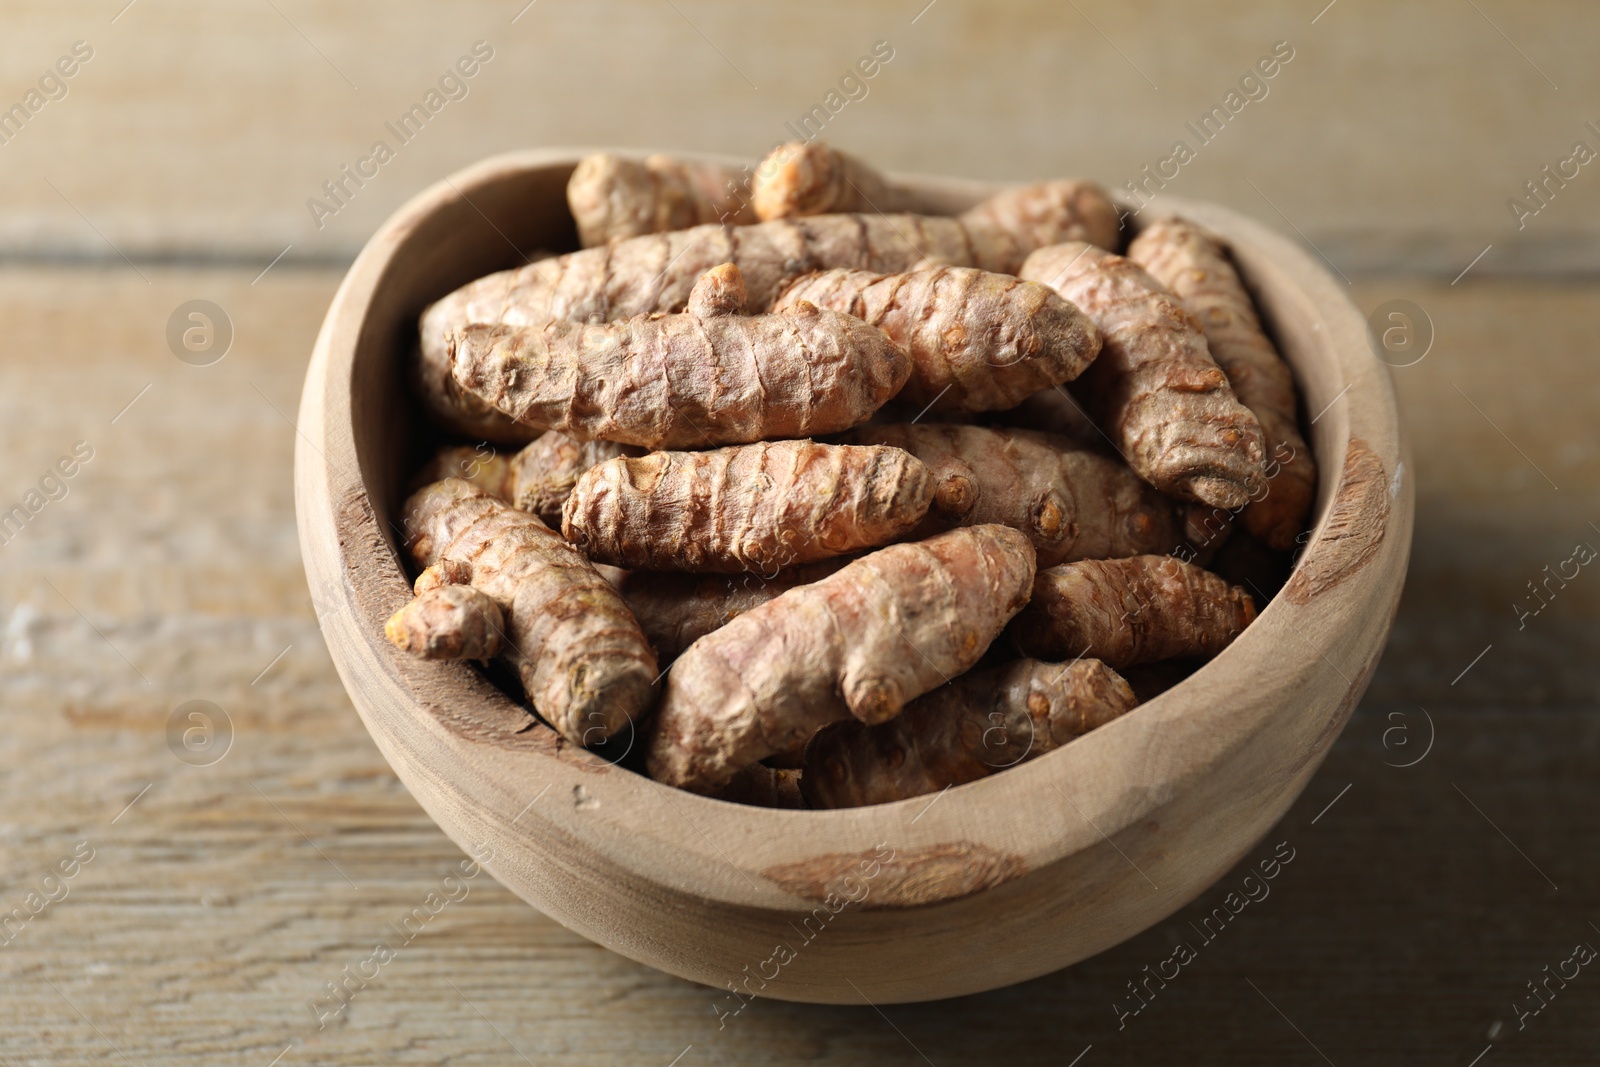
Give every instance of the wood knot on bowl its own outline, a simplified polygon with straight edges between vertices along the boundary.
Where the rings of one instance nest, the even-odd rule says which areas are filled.
[[[976,843],[963,841],[910,849],[895,849],[886,845],[872,851],[829,853],[799,862],[768,867],[761,873],[793,894],[808,900],[825,901],[830,897],[856,902],[862,909],[907,908],[951,900],[1003,884],[1027,873],[1023,857]]]
[[[1284,596],[1289,602],[1302,605],[1354,575],[1375,556],[1385,535],[1391,508],[1389,478],[1378,455],[1359,437],[1349,438],[1340,484],[1323,530],[1285,587]]]

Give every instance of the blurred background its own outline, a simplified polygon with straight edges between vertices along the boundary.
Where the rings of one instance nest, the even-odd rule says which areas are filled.
[[[24,507],[0,541],[0,1063],[277,1063],[1057,1063],[1576,1062],[1600,1045],[1600,978],[1549,980],[1583,943],[1598,945],[1599,579],[1570,562],[1600,543],[1594,323],[1600,319],[1600,10],[1578,2],[1300,0],[1226,3],[827,0],[802,6],[697,0],[312,3],[308,0],[10,0],[0,35],[0,510]],[[1411,436],[1419,498],[1412,570],[1389,650],[1346,734],[1278,832],[1298,853],[1267,900],[1125,1027],[1110,1006],[1236,876],[1154,929],[1076,968],[1007,990],[940,1005],[820,1008],[761,1002],[719,1031],[711,992],[648,970],[571,935],[481,876],[324,1026],[310,1007],[462,858],[398,783],[360,726],[321,643],[296,544],[290,471],[300,384],[319,322],[344,270],[379,223],[420,189],[486,155],[533,146],[717,152],[756,160],[808,120],[824,139],[887,169],[1007,180],[1076,177],[1231,206],[1301,240],[1326,262],[1364,313],[1405,309],[1405,344],[1384,350]],[[220,309],[204,359],[171,339],[192,300]],[[381,140],[393,151],[376,175],[329,192]],[[420,131],[401,137],[390,127],[432,91],[440,102]],[[887,57],[872,80],[840,85],[859,57]],[[474,77],[440,84],[460,56],[480,58]],[[1193,158],[1164,165],[1181,139]]]

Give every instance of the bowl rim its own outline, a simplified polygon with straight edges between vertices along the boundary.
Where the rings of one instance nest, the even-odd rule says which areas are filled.
[[[359,603],[402,603],[410,588],[392,537],[374,511],[354,441],[352,371],[373,304],[418,222],[526,172],[573,165],[593,148],[550,148],[506,153],[476,163],[428,187],[396,211],[368,241],[333,298],[308,370],[296,446],[296,495],[302,550],[313,595],[331,591],[332,604],[318,616],[347,689],[382,683],[409,695],[413,729],[429,736],[433,763],[422,769],[398,727],[354,700],[381,750],[409,786],[420,773],[435,787],[462,788],[461,775],[527,783],[515,793],[501,782],[474,795],[487,810],[467,812],[412,789],[442,828],[466,848],[480,830],[530,838],[556,833],[581,838],[609,861],[649,879],[669,870],[679,891],[708,904],[785,910],[829,892],[829,864],[883,847],[918,856],[950,855],[955,868],[942,883],[883,895],[876,907],[922,906],[971,894],[1058,862],[1158,813],[1197,774],[1250,744],[1268,719],[1265,705],[1290,701],[1322,677],[1322,661],[1344,674],[1318,642],[1377,616],[1379,649],[1399,598],[1399,583],[1367,580],[1403,564],[1409,548],[1411,487],[1398,414],[1385,369],[1365,344],[1365,322],[1343,287],[1304,250],[1265,226],[1223,207],[1172,197],[1161,208],[1193,218],[1253,250],[1239,265],[1248,282],[1269,268],[1292,280],[1290,297],[1310,319],[1302,321],[1286,307],[1262,309],[1282,337],[1287,318],[1319,347],[1324,363],[1294,366],[1307,405],[1326,399],[1313,430],[1321,475],[1311,537],[1288,585],[1232,645],[1189,679],[1113,722],[1062,748],[996,775],[936,794],[870,807],[822,811],[763,810],[690,794],[606,764],[559,741],[503,743],[447,723],[459,704],[485,707],[490,717],[528,712],[457,665],[414,661],[382,640],[383,614]],[[1307,726],[1307,750],[1285,754],[1281,780],[1262,784],[1263,790],[1297,780],[1296,794],[1350,713],[1376,661],[1373,653],[1333,710]],[[1003,188],[1003,184],[909,175],[901,176],[960,202]],[[527,885],[539,875],[510,869],[502,879],[557,918]],[[1257,687],[1247,714],[1218,707],[1249,687]],[[534,811],[541,784],[573,799]],[[376,593],[355,586],[387,570],[389,583]],[[1384,509],[1375,538],[1364,510]],[[1037,818],[1040,796],[1059,818]],[[1276,639],[1293,633],[1307,649]]]

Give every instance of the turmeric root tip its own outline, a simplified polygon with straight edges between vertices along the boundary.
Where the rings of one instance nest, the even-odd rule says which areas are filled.
[[[1182,498],[1230,509],[1244,507],[1260,480],[1264,449],[1261,427],[1253,413],[1236,399],[1227,378],[1211,357],[1199,322],[1174,295],[1132,261],[1080,242],[1038,250],[1022,267],[1022,277],[1047,284],[1084,311],[1101,331],[1103,351],[1079,381],[1078,389],[1099,422],[1136,472],[1159,489]]]
[[[727,624],[740,615],[798,586],[809,584],[830,575],[846,564],[844,559],[832,559],[773,571],[732,575],[642,571],[623,571],[618,586],[663,665],[671,662],[698,639]]]
[[[559,526],[564,505],[581,475],[596,464],[620,456],[638,456],[644,454],[641,448],[608,441],[579,441],[557,431],[548,431],[508,460],[504,482],[506,499],[519,510],[534,514],[553,527]]]
[[[816,141],[779,144],[758,166],[752,184],[752,207],[761,221],[846,212],[893,212],[926,211],[921,198],[909,190],[892,182],[879,171],[855,157]]]
[[[391,643],[402,650],[425,659],[451,660],[492,658],[500,651],[504,622],[499,606],[486,594],[466,585],[442,585],[420,593],[385,623],[385,635]]]

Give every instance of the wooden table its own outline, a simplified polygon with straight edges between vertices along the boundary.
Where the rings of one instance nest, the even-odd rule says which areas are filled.
[[[1219,162],[1184,195],[1213,195],[1283,222],[1243,179],[1267,193],[1353,279],[1363,309],[1404,298],[1422,306],[1437,329],[1423,362],[1393,372],[1411,432],[1419,491],[1412,572],[1389,651],[1358,713],[1292,814],[1245,864],[1191,907],[1095,960],[1031,983],[940,1005],[834,1007],[759,1002],[720,1029],[711,991],[645,969],[573,936],[483,877],[445,882],[462,857],[398,783],[360,727],[322,646],[300,567],[290,485],[292,422],[311,340],[350,252],[371,224],[423,181],[486,151],[555,137],[760,152],[777,134],[740,111],[746,133],[696,136],[687,108],[733,77],[709,41],[756,74],[774,117],[855,56],[857,37],[900,34],[904,66],[838,139],[866,150],[922,112],[903,84],[932,74],[960,34],[977,57],[936,91],[954,109],[929,121],[976,127],[1003,94],[1004,42],[1027,36],[951,0],[911,22],[890,4],[819,9],[850,31],[793,31],[818,53],[765,64],[755,27],[734,5],[611,6],[622,50],[648,57],[645,30],[669,28],[695,65],[653,62],[665,96],[585,137],[507,127],[524,92],[552,93],[534,59],[606,22],[603,13],[469,5],[459,27],[431,11],[303,3],[239,10],[156,3],[67,14],[24,4],[7,50],[0,98],[27,85],[77,37],[97,49],[65,100],[52,102],[0,154],[0,513],[44,487],[21,530],[0,545],[0,1064],[1583,1063],[1600,1048],[1600,976],[1585,969],[1539,1004],[1526,985],[1546,978],[1583,942],[1600,947],[1600,581],[1588,571],[1530,597],[1581,541],[1600,547],[1593,324],[1600,318],[1594,243],[1571,229],[1600,187],[1586,172],[1548,215],[1517,232],[1503,217],[1508,193],[1474,171],[1436,189],[1456,213],[1429,213],[1405,176],[1433,165],[1426,147],[1402,151],[1378,241],[1350,221],[1363,216],[1314,144],[1274,155],[1241,129],[1237,179]],[[1090,72],[1043,71],[1052,86],[1113,75],[1128,88],[1135,132],[1105,126],[1092,167],[1037,147],[1019,172],[1080,169],[1113,182],[1279,32],[1327,42],[1303,48],[1307,81],[1362,82],[1353,58],[1382,9],[1349,0],[1312,22],[1243,4],[1227,25],[1195,16],[1142,38],[1137,12],[1082,4],[1066,25]],[[455,126],[420,144],[323,232],[308,224],[300,202],[483,25],[508,36]],[[1510,9],[1431,11],[1471,29],[1471,43],[1418,44],[1417,63],[1443,62],[1454,48],[1480,52],[1530,100],[1547,89],[1487,24],[1489,16],[1561,84],[1561,101],[1594,77],[1569,51],[1595,19],[1576,8],[1510,23]],[[1467,117],[1475,97],[1440,117],[1464,145],[1493,155],[1498,174],[1533,173],[1579,135],[1581,108],[1553,116],[1541,101],[1527,113],[1550,143],[1504,160],[1491,133],[1524,143],[1516,117]],[[168,348],[168,317],[187,300],[209,300],[233,327],[232,349],[218,363],[195,366]],[[1196,930],[1281,841],[1294,849],[1268,895],[1207,941]],[[1153,115],[1140,84],[1087,18],[1158,78],[1195,92]],[[1339,101],[1283,86],[1278,122],[1325,123],[1336,137]],[[1002,173],[899,139],[881,149],[890,164]],[[1201,946],[1177,978],[1141,984],[1182,938]],[[1186,66],[1174,37],[1226,43],[1228,60]],[[1360,84],[1344,94],[1381,129],[1404,103],[1380,104]],[[1412,77],[1387,36],[1372,37],[1392,87]],[[76,445],[91,456],[68,480],[45,477]],[[380,941],[399,951],[375,974],[358,975]],[[1375,155],[1342,163],[1366,182],[1382,177]],[[329,983],[357,990],[345,1011],[327,1011]],[[1024,140],[1030,108],[995,120]],[[1456,273],[1483,244],[1498,247],[1454,286]],[[180,706],[213,703],[205,725]]]

